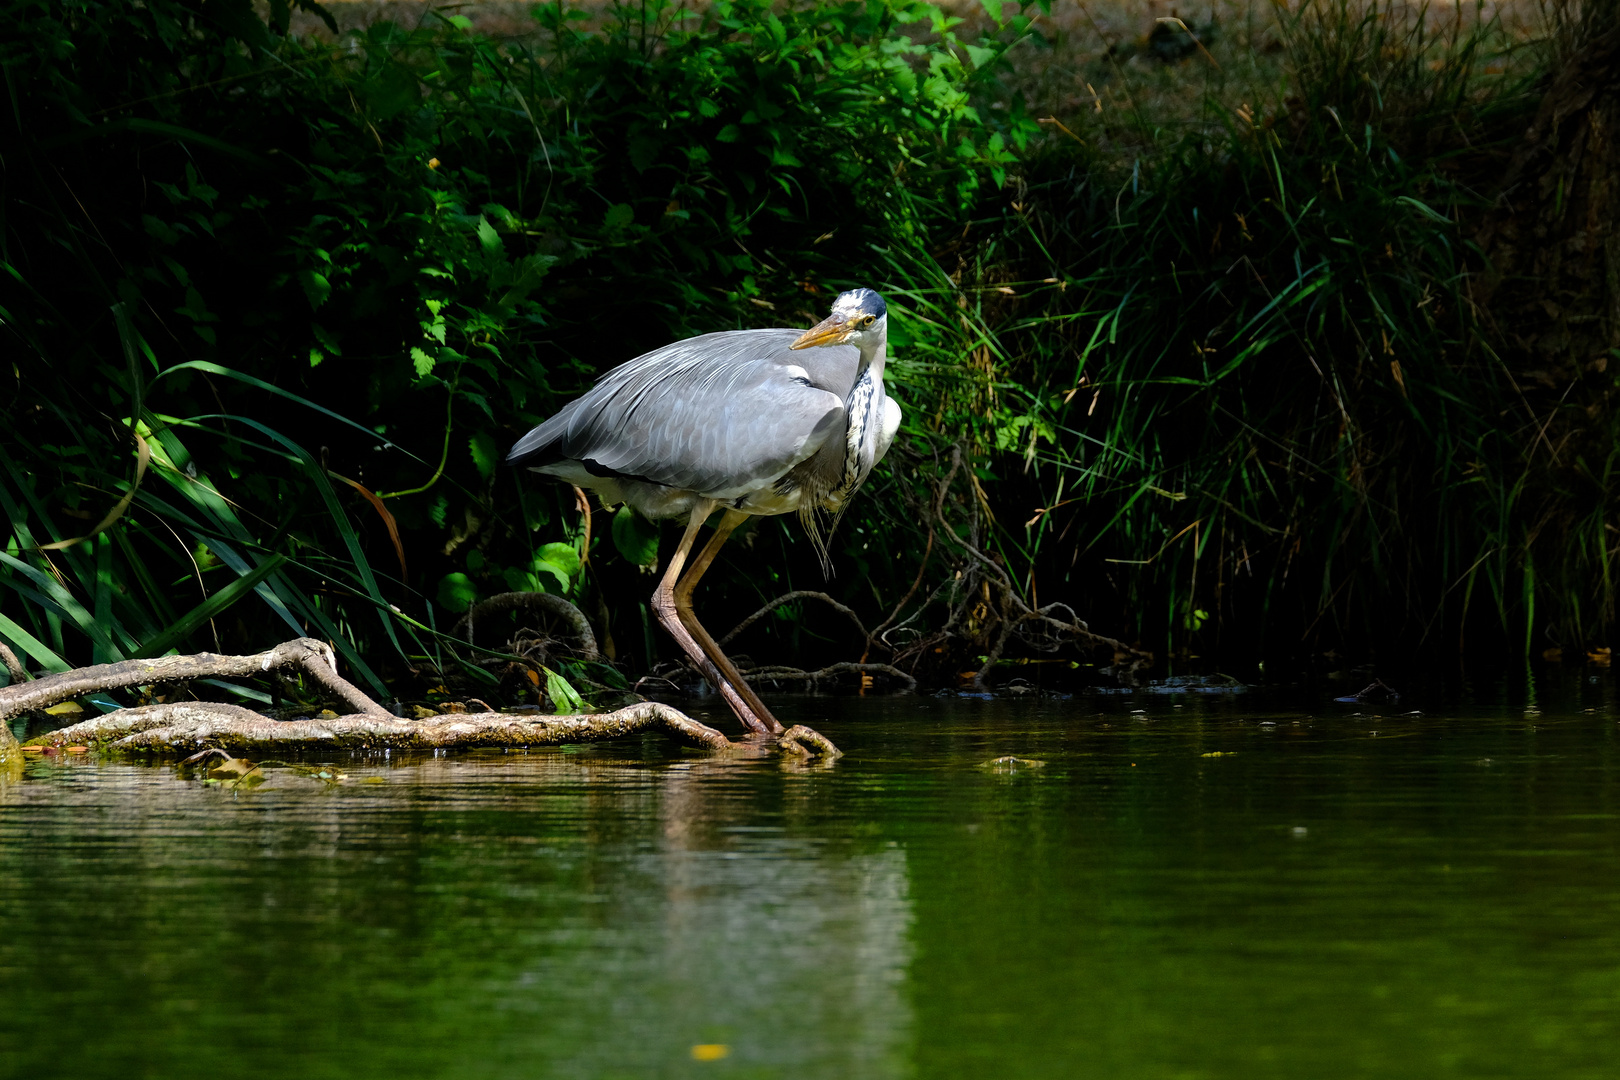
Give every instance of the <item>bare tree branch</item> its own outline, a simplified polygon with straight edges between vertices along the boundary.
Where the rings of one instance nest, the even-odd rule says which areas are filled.
[[[717,642],[722,648],[755,622],[786,604],[798,599],[814,599],[822,601],[850,619],[860,632],[864,640],[870,642],[871,638],[858,616],[852,609],[823,592],[804,590],[797,590],[778,597],[746,618]]]
[[[528,747],[603,740],[661,728],[681,741],[713,751],[729,751],[733,745],[722,733],[658,702],[642,702],[611,713],[584,716],[516,717],[500,713],[452,714],[425,721],[363,715],[281,722],[229,704],[186,702],[125,709],[66,727],[30,741],[33,746],[95,745],[107,749],[179,753],[214,747],[238,753],[309,750],[424,749],[483,747]]]
[[[173,702],[120,710],[62,728],[31,741],[30,745],[53,747],[94,744],[110,749],[175,753],[219,748],[241,752],[302,750],[427,749],[484,746],[525,747],[610,739],[646,730],[662,730],[687,743],[713,751],[756,750],[776,744],[756,741],[734,744],[718,731],[658,702],[642,702],[604,715],[517,717],[493,712],[452,714],[427,721],[398,719],[334,672],[331,649],[314,639],[298,639],[249,657],[202,654],[120,662],[48,676],[32,682],[0,688],[0,765],[12,762],[18,747],[4,721],[27,711],[42,709],[84,694],[207,677],[256,676],[295,666],[358,711],[348,716],[280,722],[239,706],[209,702]],[[784,751],[793,755],[815,752],[829,758],[839,753],[826,738],[796,727],[798,734]]]
[[[208,653],[124,661],[45,676],[30,682],[0,688],[0,722],[29,711],[40,710],[85,694],[123,688],[154,685],[212,677],[258,677],[277,669],[298,668],[358,713],[372,717],[393,719],[388,711],[335,672],[335,658],[329,645],[313,639],[300,637],[265,652],[242,656],[225,656]]]

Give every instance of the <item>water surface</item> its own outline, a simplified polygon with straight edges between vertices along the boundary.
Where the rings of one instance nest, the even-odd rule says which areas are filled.
[[[899,698],[790,700],[782,719],[815,723],[849,753],[831,769],[714,760],[651,737],[606,746],[339,761],[336,784],[274,768],[264,787],[233,793],[162,764],[80,758],[32,762],[23,781],[0,786],[0,1075],[7,1077],[1110,1077],[1614,1077],[1620,1054],[1620,725],[1607,702],[1415,716],[1338,706],[1270,713],[1244,702],[1107,699],[981,701]],[[983,768],[1001,755],[1043,760],[1045,767]]]

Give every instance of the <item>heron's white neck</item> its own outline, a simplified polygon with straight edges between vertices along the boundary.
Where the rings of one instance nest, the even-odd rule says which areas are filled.
[[[858,363],[857,378],[861,372],[871,369],[873,377],[881,383],[886,361],[886,336],[868,345],[859,346],[860,359]]]

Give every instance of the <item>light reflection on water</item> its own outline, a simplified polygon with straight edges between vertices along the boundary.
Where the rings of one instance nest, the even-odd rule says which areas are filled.
[[[348,777],[336,787],[274,769],[266,786],[236,794],[177,777],[171,767],[82,760],[32,764],[28,780],[0,789],[0,926],[0,994],[13,1014],[0,1059],[5,1076],[123,1075],[138,1055],[141,1074],[170,1076],[232,1069],[242,1054],[258,1075],[383,1075],[402,1065],[409,1075],[659,1076],[713,1069],[692,1060],[693,1045],[725,1045],[725,1068],[813,1077],[905,1075],[911,1034],[909,1003],[901,991],[910,945],[905,853],[892,840],[851,846],[758,820],[749,773],[765,773],[789,818],[818,780],[768,765],[686,760],[649,740],[650,761],[635,761],[643,746],[513,755],[488,753],[344,767]],[[62,1015],[101,1017],[99,1038],[67,1044],[46,1036]]]
[[[1082,701],[798,700],[782,711],[825,730],[850,753],[830,770],[707,759],[652,737],[611,746],[340,763],[348,777],[335,787],[277,769],[263,788],[235,793],[180,777],[170,765],[88,760],[31,763],[26,779],[0,787],[0,1076],[541,1077],[1257,1077],[1612,1076],[1620,1051],[1620,727],[1606,688],[1601,701],[1417,717],[1337,708],[1265,714],[1246,702]],[[1047,764],[1010,773],[980,767],[1006,753]],[[725,1046],[725,1057],[694,1059],[695,1046]]]

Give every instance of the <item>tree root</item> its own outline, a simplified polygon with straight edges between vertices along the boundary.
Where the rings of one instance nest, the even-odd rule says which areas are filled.
[[[600,652],[593,630],[582,612],[573,604],[564,598],[544,593],[522,591],[497,594],[472,607],[455,626],[452,633],[473,643],[477,625],[482,620],[495,615],[517,611],[533,611],[558,619],[567,624],[577,643],[575,649],[578,658],[584,661],[600,660]]]
[[[298,668],[355,711],[347,716],[280,722],[236,705],[208,702],[174,702],[124,709],[62,728],[30,741],[35,746],[93,745],[107,749],[184,753],[213,749],[243,752],[319,750],[440,749],[454,747],[528,747],[606,740],[648,730],[664,730],[682,742],[715,752],[747,751],[755,742],[733,743],[722,733],[658,702],[641,702],[605,715],[517,717],[499,713],[458,713],[423,721],[399,719],[336,673],[331,650],[322,642],[307,638],[290,641],[265,652],[246,656],[203,654],[128,661],[79,669],[0,689],[0,762],[17,746],[3,721],[90,693],[210,677],[261,676],[277,669]],[[779,745],[782,752],[799,757],[814,753],[829,761],[840,753],[825,737],[801,725],[784,734]]]

